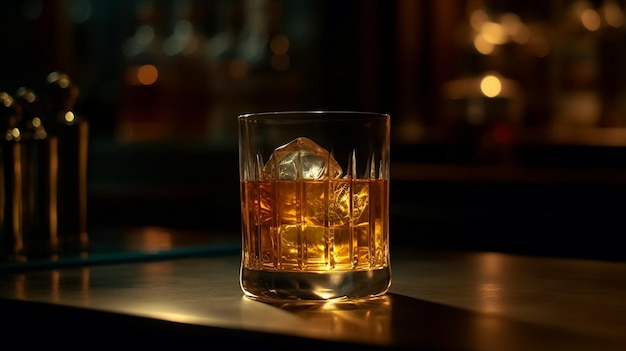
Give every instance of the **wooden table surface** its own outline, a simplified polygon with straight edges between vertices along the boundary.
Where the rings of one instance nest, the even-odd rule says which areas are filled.
[[[27,333],[31,336],[46,334],[61,340],[72,340],[80,335],[93,344],[114,346],[132,340],[145,345],[200,345],[219,341],[240,345],[253,344],[292,347],[343,347],[365,349],[484,350],[626,350],[626,262],[524,256],[489,252],[440,251],[399,248],[392,250],[393,283],[386,297],[371,301],[317,304],[268,304],[243,298],[238,282],[239,257],[234,247],[221,251],[200,249],[185,254],[133,260],[124,259],[22,270],[16,269],[0,271],[0,309],[4,321],[3,332],[7,336]],[[80,349],[90,344],[80,343]]]

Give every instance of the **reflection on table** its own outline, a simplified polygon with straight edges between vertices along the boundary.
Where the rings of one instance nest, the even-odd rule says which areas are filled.
[[[157,345],[164,341],[175,341],[181,345],[204,341],[271,342],[276,345],[335,346],[344,345],[370,347],[460,350],[556,350],[618,350],[626,347],[626,336],[622,333],[626,326],[626,264],[620,262],[534,257],[484,252],[451,252],[396,249],[392,255],[393,281],[390,293],[378,300],[318,304],[264,303],[244,298],[238,285],[239,255],[230,253],[193,255],[145,261],[123,261],[104,264],[3,273],[0,285],[0,304],[6,318],[11,321],[8,332],[19,331],[22,327],[62,335],[69,328],[78,334],[103,339],[105,334],[141,339],[144,343]],[[65,318],[63,324],[51,323],[50,318],[61,313]]]

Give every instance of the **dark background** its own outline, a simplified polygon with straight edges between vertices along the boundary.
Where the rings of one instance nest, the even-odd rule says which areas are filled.
[[[50,70],[66,71],[82,89],[75,110],[90,123],[88,224],[90,228],[152,225],[239,234],[239,189],[235,116],[247,112],[299,109],[335,109],[383,112],[392,114],[391,244],[622,260],[626,257],[621,245],[626,177],[626,76],[626,31],[623,22],[624,1],[459,1],[293,0],[231,1],[21,0],[4,3],[0,18],[0,90],[12,93],[22,86],[40,88]],[[530,35],[526,41],[515,42],[511,36],[486,55],[474,49],[471,14],[479,10],[488,17],[483,22],[502,23],[514,14]],[[475,80],[494,71],[516,88],[493,99],[476,93]],[[137,67],[154,64],[160,73],[156,83],[142,86],[128,78]],[[152,26],[152,39],[141,51],[139,33],[142,25]],[[272,39],[287,37],[289,47],[272,47]],[[583,18],[598,18],[599,28],[583,26]],[[465,89],[446,90],[452,82]],[[176,43],[188,46],[176,51]]]

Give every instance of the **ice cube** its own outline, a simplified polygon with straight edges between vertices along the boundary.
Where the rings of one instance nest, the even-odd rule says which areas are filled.
[[[365,181],[355,181],[348,179],[340,179],[342,180],[331,181],[329,186],[328,207],[328,214],[330,223],[335,226],[345,224],[350,221],[357,222],[361,220],[364,213],[366,213],[369,205],[369,182]]]
[[[311,180],[329,178],[339,178],[342,174],[342,168],[334,158],[331,153],[311,140],[305,137],[298,137],[292,141],[275,149],[263,169],[263,179],[292,180],[304,179]]]

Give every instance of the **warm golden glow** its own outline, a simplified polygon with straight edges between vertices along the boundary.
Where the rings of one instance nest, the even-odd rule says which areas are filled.
[[[124,243],[130,247],[139,247],[143,250],[150,252],[157,252],[169,250],[173,247],[173,236],[172,232],[164,228],[153,226],[144,227],[138,230],[128,237],[128,242]]]
[[[89,237],[87,231],[87,172],[89,129],[89,123],[81,123],[79,126],[79,161],[78,159],[79,165],[78,183],[79,189],[79,216],[80,236],[79,241],[83,248],[87,247],[89,241]],[[85,252],[81,252],[82,255]]]
[[[599,14],[594,10],[589,8],[584,10],[583,11],[580,18],[581,22],[586,29],[591,31],[595,31],[599,29],[601,25],[601,20]]]
[[[484,38],[486,42],[496,45],[500,45],[506,43],[506,34],[503,28],[499,23],[491,22],[485,22],[481,27],[480,33]]]
[[[488,55],[493,53],[495,46],[491,43],[487,42],[484,37],[480,34],[477,34],[474,40],[474,46],[476,50],[480,53],[484,55]]]
[[[59,170],[58,147],[58,137],[51,137],[48,142],[49,148],[49,152],[48,156],[49,160],[48,164],[49,166],[49,170],[48,185],[50,190],[48,198],[48,205],[49,211],[48,211],[50,227],[50,235],[56,243],[58,240],[58,206],[57,208],[58,200],[58,174]]]
[[[69,123],[73,123],[75,119],[75,116],[73,112],[71,111],[67,111],[64,116],[64,120]]]
[[[479,292],[481,298],[482,306],[482,311],[486,313],[495,313],[500,312],[501,308],[501,304],[500,302],[503,289],[498,284],[490,283],[486,283],[479,286],[480,291]]]
[[[617,2],[610,0],[604,2],[602,11],[605,20],[608,25],[615,28],[621,28],[624,24],[624,14]]]
[[[51,83],[57,80],[59,75],[59,73],[57,72],[51,72],[49,75],[48,73],[47,80],[50,84]]]
[[[12,213],[13,227],[12,227],[14,239],[14,252],[21,252],[24,247],[24,234],[23,227],[24,205],[22,201],[24,197],[22,180],[24,179],[22,169],[22,147],[21,143],[16,143],[13,148],[12,152],[13,160],[18,161],[13,163],[13,174],[14,178],[13,191],[13,200],[10,206],[12,206]]]
[[[502,255],[492,253],[488,253],[480,257],[479,266],[481,278],[478,288],[478,293],[480,297],[482,312],[491,313],[497,313],[502,311],[502,298],[503,290],[499,280],[501,278],[503,261],[502,260]]]
[[[514,41],[519,44],[524,44],[529,41],[531,36],[530,31],[527,25],[523,23],[519,17],[515,14],[511,13],[507,13],[502,16],[501,21],[502,27],[505,33],[508,37]]]
[[[481,30],[483,24],[488,21],[488,16],[486,12],[482,9],[480,9],[472,12],[470,16],[470,24],[473,29],[477,31]]]
[[[7,139],[10,140],[20,140],[21,138],[21,130],[20,132],[19,128],[14,128],[12,129],[11,129],[9,134],[7,135]]]
[[[18,96],[19,96],[28,102],[31,103],[35,102],[36,98],[34,92],[31,91],[23,87],[17,90],[19,91],[17,92]]]
[[[62,88],[66,88],[70,85],[70,81],[68,76],[64,74],[57,72],[52,72],[48,75],[47,79],[49,83],[51,83],[55,82]]]
[[[139,67],[137,71],[137,80],[140,84],[145,85],[152,85],[157,81],[158,77],[158,69],[153,65],[144,65]]]
[[[359,300],[335,300],[311,303],[304,301],[291,302],[287,301],[278,301],[273,305],[286,312],[289,317],[293,316],[303,323],[316,326],[316,331],[326,331],[334,335],[349,333],[356,335],[361,342],[371,341],[377,344],[386,344],[394,337],[391,319],[392,312],[397,304],[393,302],[393,298],[388,296],[376,298]],[[314,336],[312,329],[306,329],[307,335]]]
[[[0,99],[4,105],[6,107],[10,107],[13,102],[13,101],[12,97],[8,94],[4,92],[3,92],[1,93],[0,94]]]
[[[91,272],[89,267],[84,267],[81,271],[81,279],[80,283],[81,289],[82,305],[85,306],[89,306],[91,301],[90,300],[90,272]]]
[[[51,285],[50,290],[50,300],[53,302],[58,303],[60,300],[60,296],[61,274],[59,270],[53,270],[50,274],[50,281]]]
[[[31,122],[34,127],[37,128],[41,126],[41,119],[38,117],[34,117],[36,118],[33,118]]]
[[[525,44],[530,40],[531,36],[531,35],[530,31],[526,25],[522,24],[519,28],[517,28],[515,32],[511,34],[511,36],[512,40],[519,44]]]
[[[487,75],[481,80],[480,87],[482,93],[486,96],[492,98],[497,96],[501,93],[502,89],[502,84],[499,78],[494,75]]]

